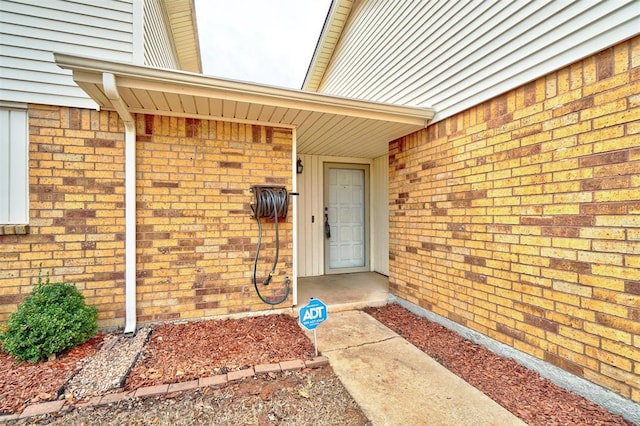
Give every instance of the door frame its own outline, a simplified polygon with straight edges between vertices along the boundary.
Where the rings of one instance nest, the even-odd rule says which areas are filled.
[[[360,272],[366,272],[370,271],[370,254],[371,250],[370,243],[371,243],[370,236],[370,165],[361,163],[327,162],[323,162],[323,214],[322,218],[324,219],[324,208],[328,205],[329,191],[329,172],[330,168],[339,169],[364,170],[364,221],[363,225],[364,229],[364,265],[360,267],[342,268],[330,268],[329,241],[323,233],[324,272],[325,275]]]

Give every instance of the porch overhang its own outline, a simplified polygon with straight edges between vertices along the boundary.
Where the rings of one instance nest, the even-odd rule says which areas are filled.
[[[434,109],[395,105],[330,96],[316,93],[215,78],[188,72],[162,69],[108,61],[91,58],[55,53],[55,61],[61,68],[71,70],[75,81],[102,109],[111,110],[117,109],[104,90],[103,74],[113,74],[122,100],[130,112],[228,121],[291,128],[295,128],[297,136],[297,153],[302,154],[371,158],[375,158],[388,153],[388,142],[426,127],[434,115]]]

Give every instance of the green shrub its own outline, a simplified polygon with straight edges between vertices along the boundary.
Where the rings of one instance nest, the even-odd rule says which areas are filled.
[[[19,306],[17,311],[11,315],[6,325],[6,330],[0,333],[0,340],[2,344],[2,349],[21,360],[35,362],[42,360],[83,343],[96,334],[97,328],[97,308],[85,304],[84,297],[75,286],[65,283],[50,283],[48,276],[44,284],[40,277],[38,283],[31,294],[27,296]]]

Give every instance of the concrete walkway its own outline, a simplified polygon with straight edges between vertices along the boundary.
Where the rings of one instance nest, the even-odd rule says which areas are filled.
[[[346,311],[329,314],[328,319],[317,328],[318,350],[328,358],[332,367],[344,385],[374,425],[525,425],[522,421],[472,386],[442,366],[394,332],[362,311]],[[306,333],[313,339],[313,332]]]
[[[322,300],[327,306],[329,312],[362,309],[368,306],[383,306],[388,303],[389,287],[388,277],[374,272],[366,272],[362,273],[336,274],[298,278],[298,299],[299,305],[305,305],[312,297]]]

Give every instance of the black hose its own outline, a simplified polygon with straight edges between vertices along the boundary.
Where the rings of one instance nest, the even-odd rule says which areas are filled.
[[[290,292],[289,281],[285,281],[285,294],[279,301],[270,301],[266,299],[261,295],[257,282],[257,265],[262,242],[262,230],[261,217],[275,220],[276,246],[275,258],[271,270],[266,278],[262,282],[263,286],[269,284],[275,272],[279,257],[279,218],[286,218],[288,207],[288,196],[285,188],[263,187],[256,186],[251,188],[255,195],[255,203],[252,207],[254,216],[258,224],[259,235],[253,271],[253,283],[257,294],[261,301],[270,305],[277,305],[284,302],[287,299]]]

